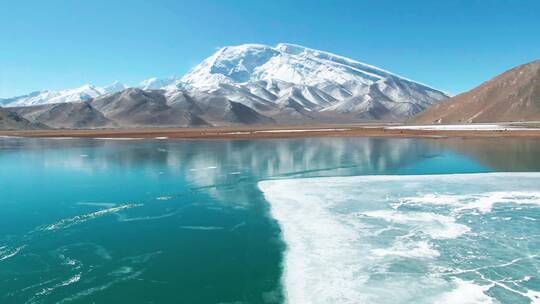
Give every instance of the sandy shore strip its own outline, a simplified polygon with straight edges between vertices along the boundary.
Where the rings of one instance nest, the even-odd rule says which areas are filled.
[[[108,139],[241,139],[276,138],[332,137],[426,137],[430,138],[451,137],[540,137],[540,127],[536,126],[504,125],[491,124],[487,125],[462,125],[402,126],[378,124],[366,124],[362,125],[306,125],[284,126],[250,126],[195,128],[142,128],[120,129],[88,129],[66,130],[35,130],[13,131],[0,131],[0,137],[34,137],[57,138],[85,138]]]

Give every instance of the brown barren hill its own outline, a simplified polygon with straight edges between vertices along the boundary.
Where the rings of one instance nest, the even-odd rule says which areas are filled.
[[[427,109],[410,120],[415,123],[429,124],[436,123],[472,123],[495,122],[528,121],[540,121],[540,59],[536,61],[518,66],[484,83],[470,91],[456,96]]]

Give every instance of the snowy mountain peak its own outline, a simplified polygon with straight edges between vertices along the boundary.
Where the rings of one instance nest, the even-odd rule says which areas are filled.
[[[348,58],[330,53],[304,47],[299,45],[282,43],[274,47],[258,44],[247,44],[236,46],[230,46],[222,48],[186,74],[180,81],[196,87],[215,87],[222,83],[243,83],[263,80],[276,79],[296,84],[309,85],[316,85],[326,81],[331,81],[341,84],[371,84],[382,79],[393,77],[409,80],[379,68]]]
[[[154,90],[161,89],[165,87],[170,85],[178,79],[172,75],[171,77],[162,79],[163,78],[159,78],[155,77],[147,79],[139,83],[138,88],[145,90]]]
[[[113,82],[113,83],[102,88],[89,84],[85,84],[76,88],[57,91],[47,90],[34,92],[27,95],[19,96],[3,100],[3,106],[15,107],[48,104],[71,102],[77,102],[89,100],[105,94],[117,92],[125,89],[127,86],[118,82]]]
[[[297,55],[309,49],[305,47],[300,45],[294,44],[284,43],[280,43],[276,45],[276,49],[282,52],[291,54],[296,55]]]
[[[245,45],[223,47],[206,59],[187,74],[179,81],[196,87],[217,87],[221,83],[240,83],[252,80],[252,74],[256,72],[255,69],[263,65],[273,57],[280,53],[271,47],[258,44],[243,44]]]
[[[371,114],[362,116],[370,119],[380,117],[404,117],[409,116],[436,102],[448,98],[444,93],[417,82],[402,77],[380,68],[338,55],[293,44],[281,43],[274,47],[260,44],[246,44],[221,48],[190,71],[176,83],[178,88],[180,84],[205,92],[219,92],[235,101],[251,106],[268,107],[268,102],[300,111],[336,111],[361,113],[363,109]],[[371,113],[376,110],[379,114]]]
[[[104,87],[103,88],[104,93],[113,93],[121,91],[126,89],[130,87],[118,81],[114,81],[114,82]]]
[[[338,55],[328,52],[309,48],[294,44],[280,43],[275,48],[279,50],[284,53],[300,56],[309,56],[332,62],[354,67],[361,69],[371,70],[373,74],[379,75],[381,77],[385,77],[392,76],[401,77],[397,75],[377,67],[370,65],[342,56]]]

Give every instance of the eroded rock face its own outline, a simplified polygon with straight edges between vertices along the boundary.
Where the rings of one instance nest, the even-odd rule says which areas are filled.
[[[33,123],[14,112],[8,109],[0,108],[0,130],[23,130],[30,129],[47,128],[47,126]]]

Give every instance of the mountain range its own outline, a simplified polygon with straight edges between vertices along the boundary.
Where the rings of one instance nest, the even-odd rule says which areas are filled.
[[[431,106],[449,97],[443,92],[376,67],[337,55],[292,44],[279,44],[275,47],[257,44],[245,44],[237,46],[223,47],[180,78],[172,77],[165,79],[151,78],[132,88],[117,81],[105,87],[85,85],[78,88],[58,91],[40,91],[21,96],[0,100],[0,106],[37,126],[43,125],[53,128],[102,128],[158,126],[215,126],[249,124],[269,124],[276,123],[289,124],[331,122],[349,123],[363,121],[403,121]]]

